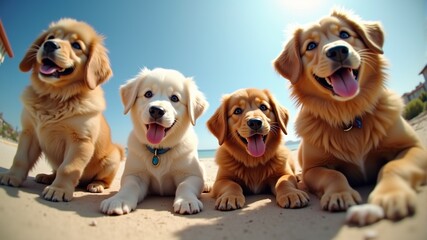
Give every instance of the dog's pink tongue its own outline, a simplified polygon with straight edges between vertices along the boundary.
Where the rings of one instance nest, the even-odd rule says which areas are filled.
[[[265,151],[265,144],[263,140],[263,136],[259,134],[257,134],[247,138],[248,144],[247,148],[248,148],[249,153],[254,157],[259,157],[263,155]]]
[[[161,142],[165,135],[165,129],[163,126],[153,123],[151,124],[149,124],[148,130],[146,136],[148,141],[152,144],[158,144]]]
[[[340,96],[345,97],[351,97],[355,95],[357,93],[358,89],[358,83],[354,76],[352,72],[352,69],[348,68],[341,68],[332,75],[329,78],[332,84],[334,92]]]
[[[44,74],[49,75],[55,72],[56,70],[57,72],[57,67],[45,64],[43,64],[40,68],[40,72]]]

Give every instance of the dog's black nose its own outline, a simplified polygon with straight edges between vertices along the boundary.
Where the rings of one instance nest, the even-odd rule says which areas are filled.
[[[56,42],[52,41],[49,41],[45,42],[43,46],[44,46],[44,51],[48,53],[54,52],[56,50],[60,48],[60,47]]]
[[[150,116],[154,118],[154,119],[158,119],[162,117],[165,113],[165,110],[161,107],[153,106],[149,108],[149,110]]]
[[[342,62],[343,60],[347,59],[349,53],[349,49],[347,47],[343,46],[336,46],[327,50],[326,55],[329,58],[333,60],[338,62]]]
[[[259,130],[262,126],[263,123],[262,120],[255,118],[253,119],[251,119],[247,121],[247,125],[253,130]]]

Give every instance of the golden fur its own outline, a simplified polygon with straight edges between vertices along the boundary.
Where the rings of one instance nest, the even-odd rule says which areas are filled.
[[[101,192],[110,185],[118,169],[120,160],[124,158],[124,150],[111,142],[110,129],[102,113],[105,108],[105,102],[102,89],[98,85],[108,80],[112,74],[106,49],[102,44],[103,38],[94,31],[88,24],[70,19],[62,19],[54,23],[35,40],[21,62],[20,69],[25,72],[32,69],[31,80],[31,85],[26,88],[21,96],[24,106],[21,118],[23,131],[20,136],[18,147],[11,169],[6,173],[0,174],[0,182],[5,185],[18,186],[26,179],[28,173],[43,153],[53,169],[53,174],[39,174],[35,177],[38,183],[51,184],[43,190],[43,197],[48,200],[55,201],[67,201],[72,200],[74,189],[78,184],[87,185],[87,190],[91,192]]]
[[[385,89],[385,73],[386,63],[382,54],[384,38],[383,31],[379,23],[363,21],[349,13],[335,9],[331,15],[307,27],[297,28],[281,54],[277,58],[274,63],[276,70],[284,77],[291,81],[292,94],[301,108],[296,124],[296,130],[302,139],[299,155],[303,170],[303,180],[309,189],[321,198],[321,208],[331,211],[342,211],[362,201],[360,194],[351,187],[379,180],[369,197],[368,202],[381,207],[386,218],[398,219],[414,213],[416,204],[415,189],[424,182],[427,165],[427,154],[414,131],[401,116],[403,104],[399,96]],[[360,212],[349,217],[349,221],[363,225],[379,220],[383,216],[367,211],[366,215]],[[362,120],[361,128],[357,128],[357,117]],[[336,81],[338,74],[345,85]]]
[[[218,140],[220,145],[215,158],[219,168],[212,192],[213,196],[217,198],[215,206],[217,210],[233,210],[243,207],[245,202],[244,193],[257,194],[263,192],[272,192],[276,197],[277,204],[281,207],[288,208],[297,208],[307,206],[309,199],[308,195],[296,188],[297,180],[295,176],[295,166],[291,159],[289,151],[284,145],[282,139],[282,130],[286,135],[286,125],[288,121],[288,113],[286,109],[278,104],[268,90],[248,89],[242,89],[223,97],[221,105],[207,123],[209,129]],[[257,140],[265,143],[257,146],[264,150],[252,149],[249,145],[249,139],[258,135],[263,137],[262,141],[259,136]],[[253,119],[259,127],[253,127]]]

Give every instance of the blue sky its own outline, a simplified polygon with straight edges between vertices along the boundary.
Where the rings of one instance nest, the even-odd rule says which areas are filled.
[[[0,68],[0,110],[8,122],[20,128],[20,114],[22,107],[19,97],[22,91],[29,82],[29,73],[20,72],[18,66],[25,52],[36,37],[52,22],[64,17],[69,17],[88,22],[100,33],[106,36],[106,42],[114,75],[103,87],[107,103],[106,117],[111,127],[114,141],[125,145],[132,126],[129,116],[123,114],[123,109],[118,90],[120,85],[136,75],[142,67],[154,68],[159,67],[177,69],[187,76],[193,76],[201,91],[204,92],[210,104],[210,108],[198,121],[196,125],[200,149],[211,149],[217,147],[217,141],[206,128],[206,122],[219,105],[221,96],[241,88],[252,87],[269,89],[284,106],[289,109],[291,116],[287,140],[295,140],[294,123],[298,110],[289,96],[289,83],[274,71],[271,62],[281,51],[290,26],[311,22],[329,14],[332,6],[340,6],[352,10],[364,19],[381,21],[386,33],[384,52],[390,63],[388,87],[400,94],[411,90],[424,79],[418,74],[427,62],[427,4],[425,0],[397,0],[392,2],[385,0],[335,0],[214,0],[210,1],[192,0],[153,0],[149,1],[135,0],[116,1],[112,0],[94,1],[80,0],[66,1],[48,0],[38,1],[0,0],[0,16],[5,27],[15,55],[12,59],[7,58]]]

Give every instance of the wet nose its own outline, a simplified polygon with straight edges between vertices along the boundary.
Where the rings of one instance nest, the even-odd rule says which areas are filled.
[[[155,106],[153,106],[149,108],[149,112],[151,117],[152,117],[156,120],[162,117],[165,113],[165,112],[164,108]]]
[[[252,118],[254,119],[251,119],[247,121],[247,125],[253,130],[259,130],[262,126],[262,120],[256,118]]]
[[[347,47],[343,46],[336,46],[327,50],[326,55],[329,58],[335,61],[340,62],[341,62],[347,58],[349,54],[349,50]]]
[[[60,47],[56,42],[50,41],[46,41],[48,42],[45,42],[43,46],[44,46],[44,51],[48,53],[54,52],[56,50],[60,48]]]

